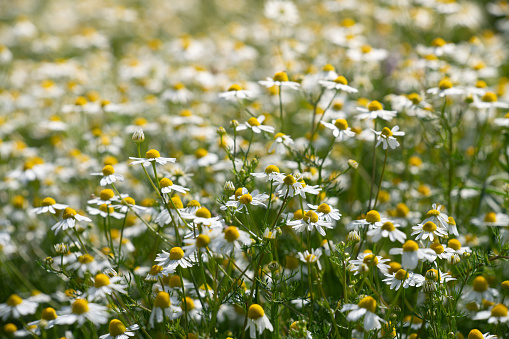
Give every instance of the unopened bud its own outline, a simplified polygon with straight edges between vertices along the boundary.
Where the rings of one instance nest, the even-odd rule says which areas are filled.
[[[54,247],[55,252],[60,255],[63,255],[69,252],[69,246],[67,244],[63,243],[58,243],[60,244],[55,244]]]
[[[435,282],[431,280],[426,280],[424,283],[422,291],[425,293],[432,293],[436,291],[437,287]]]
[[[357,169],[359,165],[358,162],[352,159],[348,160],[348,163],[349,167],[354,168],[352,169]]]
[[[44,261],[47,265],[52,265],[54,261],[54,259],[53,258],[48,256],[48,257],[45,258]]]
[[[360,241],[360,237],[357,231],[355,230],[348,232],[347,241],[349,242],[356,243]]]
[[[448,259],[448,263],[451,265],[455,265],[459,263],[461,259],[460,260],[460,256],[456,253],[453,253]]]
[[[145,139],[145,138],[144,134],[143,129],[139,128],[133,133],[132,138],[132,140],[136,143],[142,143]]]
[[[216,133],[219,135],[224,135],[226,134],[226,130],[222,127],[221,126],[217,128]]]
[[[232,181],[226,181],[224,185],[224,191],[228,192],[231,191],[235,191],[235,187]]]
[[[268,268],[273,272],[278,271],[280,267],[279,263],[275,261],[273,261],[268,264]]]
[[[230,123],[230,127],[235,129],[235,128],[239,126],[239,122],[236,120],[231,120]]]

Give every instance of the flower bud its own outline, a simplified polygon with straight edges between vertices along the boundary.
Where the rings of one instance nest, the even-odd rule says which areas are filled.
[[[235,187],[232,181],[226,181],[224,185],[224,191],[228,192],[231,191],[235,191]]]
[[[236,120],[231,120],[230,123],[230,127],[235,129],[235,128],[239,126],[239,122]]]
[[[424,283],[422,291],[425,293],[432,293],[436,291],[437,287],[435,282],[431,280],[426,280]]]
[[[217,128],[216,133],[221,136],[221,135],[225,135],[226,134],[226,130],[221,126]]]
[[[351,167],[353,169],[357,169],[359,165],[358,162],[352,159],[349,159],[348,162],[349,167]]]
[[[360,241],[360,237],[357,231],[355,230],[348,232],[347,241],[349,242],[356,243]]]
[[[44,261],[47,265],[52,265],[54,261],[54,259],[53,258],[48,256],[48,257],[45,258]]]
[[[278,271],[280,267],[279,263],[277,261],[273,261],[268,264],[268,268],[273,272]]]
[[[139,128],[133,133],[132,138],[132,140],[136,143],[142,143],[145,139],[145,138],[144,134],[143,129]]]
[[[461,259],[460,260],[460,256],[456,253],[453,253],[448,259],[448,263],[451,265],[455,265],[459,263]]]
[[[54,244],[54,249],[57,254],[62,255],[67,254],[65,253],[69,252],[69,246],[66,244],[64,243]]]

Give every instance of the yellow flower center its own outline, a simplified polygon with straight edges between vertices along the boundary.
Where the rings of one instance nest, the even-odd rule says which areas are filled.
[[[361,300],[358,304],[359,307],[362,308],[367,309],[369,312],[374,313],[375,313],[376,309],[376,300],[372,297],[368,296],[361,299]]]
[[[187,207],[201,207],[200,203],[196,200],[192,200],[188,202]]]
[[[439,243],[432,243],[430,246],[430,248],[434,250],[436,254],[440,254],[444,252],[445,250],[443,246]]]
[[[446,43],[447,42],[443,39],[441,38],[437,38],[432,41],[432,46],[436,47],[440,47],[445,45]]]
[[[378,265],[378,258],[373,254],[369,254],[365,256],[363,260],[363,263],[369,266],[374,266]]]
[[[384,127],[382,130],[381,135],[385,136],[387,138],[393,135],[393,133],[388,127]]]
[[[84,299],[78,299],[73,303],[72,308],[72,313],[77,314],[83,314],[89,311],[89,309],[88,302]]]
[[[366,221],[369,223],[373,224],[380,221],[381,219],[380,214],[375,210],[370,210],[366,215]]]
[[[180,90],[185,89],[185,85],[182,83],[175,83],[177,84],[173,85],[174,90]]]
[[[369,53],[372,49],[372,47],[371,46],[366,44],[366,45],[361,46],[361,51],[364,55],[365,54]]]
[[[63,219],[67,219],[74,218],[74,216],[78,213],[75,210],[69,207],[66,207],[63,213]]]
[[[496,213],[492,212],[488,212],[490,213],[487,213],[484,219],[485,222],[493,223],[497,221]]]
[[[290,186],[296,183],[297,182],[295,178],[291,175],[287,175],[284,179],[283,181],[286,185]]]
[[[228,242],[232,242],[236,240],[240,237],[240,234],[237,227],[233,226],[229,226],[224,232],[224,237]]]
[[[130,205],[134,205],[136,204],[135,200],[131,197],[127,197],[122,199],[124,200],[121,202],[124,206],[126,204]]]
[[[316,261],[317,258],[316,255],[312,254],[308,254],[305,258],[306,262],[311,263],[315,261]]]
[[[110,322],[109,327],[109,331],[110,335],[114,337],[117,336],[124,334],[125,330],[126,332],[126,327],[120,320],[114,319]]]
[[[397,217],[402,218],[406,217],[409,211],[409,208],[403,203],[399,203],[396,207],[396,215]]]
[[[209,236],[204,234],[201,234],[197,237],[196,242],[196,246],[199,248],[203,248],[207,246],[210,242],[211,240]]]
[[[209,210],[203,206],[196,211],[196,216],[202,218],[211,218],[211,214]]]
[[[94,257],[88,254],[84,254],[84,255],[79,256],[77,260],[81,263],[84,264],[88,264],[94,261]]]
[[[423,226],[422,229],[427,232],[433,232],[437,230],[437,228],[436,224],[431,221],[427,221]]]
[[[228,91],[238,91],[242,90],[240,86],[237,84],[232,84],[228,89]]]
[[[334,66],[330,64],[326,64],[323,68],[323,70],[324,72],[335,71],[335,67]]]
[[[407,279],[409,275],[408,272],[403,269],[400,269],[396,272],[395,277],[395,278],[399,280],[403,280]]]
[[[249,307],[248,312],[248,317],[251,319],[255,320],[260,318],[264,316],[265,314],[265,313],[263,309],[260,305],[256,304],[253,304]]]
[[[440,81],[438,86],[440,90],[442,90],[449,89],[453,87],[452,82],[447,78],[445,78]]]
[[[414,105],[415,105],[419,104],[422,100],[422,98],[419,94],[415,93],[413,93],[408,95],[408,99],[411,100]]]
[[[487,86],[486,82],[481,80],[480,80],[476,82],[475,87],[480,88],[486,88]]]
[[[164,309],[169,307],[171,305],[170,301],[170,297],[169,294],[163,291],[160,291],[154,300],[154,306],[157,307]]]
[[[146,158],[148,159],[152,159],[161,157],[160,152],[154,149],[152,149],[146,152]]]
[[[195,152],[195,157],[198,159],[200,159],[204,157],[208,154],[208,151],[206,149],[202,148],[198,148]]]
[[[43,205],[41,206],[50,206],[55,204],[56,202],[53,198],[49,197],[47,197],[43,199],[41,204]]]
[[[453,249],[457,251],[458,250],[460,250],[462,245],[461,244],[457,239],[450,239],[448,242],[448,246]]]
[[[370,102],[369,102],[367,107],[369,111],[378,111],[383,109],[383,107],[381,103],[375,100]]]
[[[185,303],[185,307],[182,307],[183,310],[187,310],[187,313],[195,308],[195,304],[193,300],[189,297],[186,297],[184,301],[183,299],[183,303]]]
[[[498,100],[497,95],[493,92],[486,92],[482,98],[482,101],[485,102],[496,102]]]
[[[253,199],[252,195],[250,194],[244,194],[239,198],[239,202],[246,205],[251,203]]]
[[[105,189],[101,191],[99,195],[101,200],[106,201],[112,199],[115,195],[115,193],[110,189]]]
[[[183,204],[180,198],[178,197],[174,197],[170,200],[173,202],[171,203],[168,204],[169,209],[173,209],[173,205],[175,206],[175,208],[180,209],[184,208],[183,207]]]
[[[170,179],[166,178],[162,178],[160,181],[160,186],[164,188],[165,187],[173,186],[173,182]]]
[[[467,339],[483,339],[485,338],[483,334],[477,329],[472,329],[469,334]]]
[[[261,125],[259,121],[254,117],[252,117],[248,119],[247,122],[250,126],[259,126]]]
[[[18,295],[14,294],[11,294],[7,300],[6,304],[11,307],[16,306],[22,303],[23,301]]]
[[[508,309],[505,305],[501,304],[498,304],[494,306],[491,311],[491,316],[496,317],[506,317],[508,314]]]
[[[167,286],[168,285],[172,288],[181,288],[182,286],[180,278],[180,276],[176,275],[172,275],[174,276],[169,277]]]
[[[46,320],[46,321],[53,320],[57,318],[57,315],[55,309],[51,307],[49,307],[42,310],[41,319]]]
[[[331,212],[331,208],[328,204],[324,203],[323,203],[318,206],[317,211],[318,212],[326,214],[329,214]]]
[[[477,276],[473,281],[473,290],[477,292],[485,292],[488,288],[488,281],[482,276]]]
[[[343,76],[339,76],[333,81],[335,82],[343,85],[347,85],[348,83],[347,79]]]
[[[407,240],[403,245],[402,247],[404,252],[414,252],[418,250],[418,245],[415,241],[411,240]]]
[[[440,211],[436,210],[437,209],[432,209],[427,212],[427,216],[428,218],[431,217],[436,217],[440,215]]]
[[[318,222],[318,215],[313,211],[308,211],[304,213],[303,220],[307,222],[314,223]]]
[[[278,167],[274,165],[270,165],[265,168],[265,172],[266,174],[270,174],[276,172],[276,173],[280,173],[280,171]]]
[[[276,72],[273,78],[274,81],[285,82],[289,81],[287,73],[283,71],[279,72]]]
[[[343,130],[347,130],[348,126],[348,124],[346,120],[344,119],[336,119],[334,123],[334,124],[338,129]]]
[[[183,252],[182,248],[178,247],[173,247],[170,251],[170,260],[179,260],[183,258],[184,256],[184,252]]]
[[[95,276],[95,280],[94,284],[95,288],[99,288],[101,287],[110,285],[110,280],[108,276],[102,273],[100,273]]]
[[[389,221],[385,222],[382,226],[382,230],[385,230],[391,232],[395,230],[396,229],[393,223]]]
[[[114,208],[113,206],[109,206],[109,208],[107,204],[103,204],[99,206],[99,210],[103,212],[109,213],[113,213],[114,212]]]
[[[114,174],[115,172],[114,168],[110,165],[106,165],[102,170],[103,175],[107,176],[110,175]]]

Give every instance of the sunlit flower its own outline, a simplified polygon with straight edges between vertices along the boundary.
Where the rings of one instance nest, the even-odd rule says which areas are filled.
[[[360,300],[358,304],[346,304],[342,307],[341,312],[349,312],[347,316],[347,321],[354,322],[358,321],[360,318],[364,317],[364,327],[363,325],[365,331],[370,331],[374,329],[379,329],[382,327],[381,323],[386,323],[383,319],[379,317],[375,314],[376,310],[376,302],[373,297],[367,296]]]
[[[319,270],[321,270],[321,265],[319,260],[321,255],[322,255],[322,251],[319,247],[318,249],[311,249],[311,253],[307,250],[303,252],[299,252],[298,254],[300,261],[305,263],[308,264],[316,263]]]
[[[284,87],[289,88],[294,90],[298,90],[300,88],[300,84],[296,82],[290,81],[289,82],[288,75],[283,71],[275,73],[275,74],[273,78],[267,77],[266,80],[259,81],[259,84],[268,88],[270,88],[274,86],[279,86],[280,88]]]
[[[387,273],[390,266],[385,263],[390,261],[390,259],[385,259],[381,256],[375,256],[371,251],[367,250],[367,251],[358,255],[357,259],[351,260],[349,262],[352,266],[350,270],[352,272],[356,275],[360,273],[364,273],[373,267],[377,267],[382,273]]]
[[[110,320],[109,329],[109,333],[100,336],[99,339],[127,339],[131,337],[135,336],[134,330],[135,331],[139,329],[139,325],[135,324],[128,327],[125,326],[122,321],[116,319]]]
[[[247,120],[244,124],[240,124],[237,128],[238,131],[247,129],[251,129],[254,133],[260,133],[263,131],[270,133],[274,133],[275,129],[271,126],[263,125],[262,124],[265,119],[265,115],[260,115],[258,118],[252,117]]]
[[[395,224],[391,221],[385,221],[382,226],[378,227],[374,227],[366,233],[367,235],[372,237],[372,241],[376,243],[383,238],[388,238],[392,242],[398,241],[404,243],[406,238],[406,234],[398,229],[400,226],[399,224]]]
[[[392,129],[392,130],[386,127],[384,127],[382,131],[378,132],[379,131],[372,130],[377,136],[377,142],[376,146],[382,144],[384,150],[388,148],[394,149],[400,145],[396,138],[393,136],[404,136],[405,132],[399,131],[399,126],[395,125]]]
[[[273,327],[261,306],[257,304],[252,304],[248,310],[248,315],[247,324],[245,330],[250,330],[250,338],[256,338],[256,333],[258,330],[258,334],[261,335],[265,329],[269,330],[271,332],[273,331]]]
[[[157,163],[163,165],[167,164],[168,163],[175,163],[177,159],[173,158],[169,158],[161,157],[160,152],[154,149],[150,150],[146,152],[146,157],[144,158],[129,157],[129,159],[136,160],[129,163],[132,165],[141,164],[144,166],[148,166],[152,164],[153,163]]]
[[[149,324],[152,329],[154,326],[154,320],[160,323],[164,321],[165,316],[172,320],[173,320],[181,316],[183,312],[181,308],[175,305],[177,301],[171,299],[169,294],[163,291],[159,291],[157,295],[154,300],[154,304],[149,320]]]
[[[391,289],[399,290],[400,287],[407,288],[411,286],[420,287],[424,283],[425,279],[422,275],[411,272],[408,272],[402,269],[401,269],[396,272],[392,274],[385,273],[386,279],[383,279],[383,282],[390,286]]]
[[[179,266],[183,268],[191,267],[192,263],[189,259],[185,257],[185,253],[181,247],[172,247],[169,253],[163,250],[162,253],[157,254],[157,258],[155,260],[159,265],[169,269],[174,270]]]
[[[335,119],[330,123],[323,121],[320,122],[321,124],[330,129],[333,131],[333,135],[335,138],[339,138],[339,141],[342,141],[348,138],[355,136],[355,134],[348,125],[347,121],[344,119]]]
[[[86,299],[76,299],[70,307],[66,307],[62,309],[62,315],[57,318],[56,321],[57,324],[65,324],[69,325],[71,324],[78,323],[78,326],[82,326],[87,320],[91,322],[95,325],[99,325],[104,324],[108,321],[107,307],[93,303],[89,303]]]
[[[100,183],[101,186],[105,186],[109,184],[111,184],[117,181],[123,181],[124,179],[122,175],[116,174],[114,169],[112,165],[107,165],[103,168],[101,173],[91,173],[91,175],[98,176],[102,176]]]
[[[292,227],[296,232],[300,233],[306,230],[310,232],[315,228],[322,236],[326,235],[324,228],[332,229],[333,225],[329,222],[325,220],[321,220],[316,212],[309,210],[303,214],[301,219],[291,221],[287,222],[287,225]]]
[[[39,305],[35,302],[27,300],[24,300],[17,295],[12,293],[4,304],[0,304],[0,316],[2,319],[4,321],[10,318],[18,319],[23,316],[35,313]]]
[[[384,120],[389,121],[397,115],[397,111],[390,111],[384,110],[382,104],[376,100],[368,103],[367,108],[361,107],[356,108],[359,113],[356,117],[361,120],[368,119],[374,120],[375,119],[380,118]]]
[[[64,209],[69,206],[62,204],[58,204],[54,199],[50,197],[47,197],[43,199],[41,203],[41,207],[38,207],[31,209],[31,212],[34,212],[38,214],[46,213],[48,212],[52,214],[57,214],[56,210],[64,210]]]
[[[97,298],[101,298],[103,299],[110,295],[114,292],[127,293],[125,289],[128,285],[116,284],[123,279],[117,276],[109,277],[107,274],[100,273],[95,276],[94,282],[94,286],[89,288],[87,292],[89,300],[93,300]]]
[[[74,228],[76,224],[76,221],[80,221],[91,222],[92,220],[79,214],[73,209],[69,207],[66,207],[63,213],[62,217],[63,219],[55,224],[56,225],[52,226],[51,230],[55,231],[55,235],[59,233],[60,230],[66,231],[69,228]]]

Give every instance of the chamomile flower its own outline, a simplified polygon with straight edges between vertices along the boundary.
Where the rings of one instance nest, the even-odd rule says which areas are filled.
[[[52,214],[57,214],[56,210],[64,210],[64,209],[69,206],[62,204],[58,204],[54,199],[50,197],[47,197],[42,200],[41,205],[42,206],[31,209],[31,212],[33,212],[37,214],[47,213],[48,212]]]
[[[261,115],[257,117],[259,118],[253,117],[249,118],[245,123],[241,124],[236,128],[238,132],[239,131],[243,130],[250,129],[255,133],[259,134],[263,131],[270,133],[274,133],[275,129],[271,126],[263,125],[262,124],[265,119],[265,115]]]
[[[126,196],[121,200],[119,205],[114,205],[114,208],[118,209],[121,213],[126,213],[130,210],[134,210],[132,211],[139,213],[147,211],[147,207],[141,206],[136,205],[136,201],[131,197]]]
[[[162,178],[159,183],[160,189],[161,187],[161,192],[164,193],[171,194],[172,191],[178,192],[184,194],[186,194],[189,190],[189,189],[179,185],[173,183],[170,179],[166,178]]]
[[[353,221],[353,225],[357,227],[365,226],[367,225],[370,229],[379,228],[383,226],[385,222],[390,221],[389,219],[381,217],[378,211],[374,210],[370,210],[366,215],[366,219],[357,220]]]
[[[157,281],[160,279],[164,279],[164,277],[171,273],[172,273],[176,270],[167,268],[159,265],[153,265],[150,269],[145,278],[145,280],[150,281]]]
[[[235,194],[231,196],[224,206],[220,206],[222,210],[226,210],[228,208],[233,208],[237,212],[242,212],[244,209],[247,214],[248,212],[249,206],[261,206],[266,207],[265,202],[270,197],[266,194],[261,194],[256,190],[250,193],[246,188],[238,188],[235,192]]]
[[[294,90],[298,90],[300,88],[300,84],[296,82],[290,81],[289,81],[287,73],[283,71],[279,72],[276,72],[273,78],[267,77],[266,80],[259,81],[259,84],[265,87],[270,88],[276,86],[280,87],[281,88],[289,88]]]
[[[219,97],[229,101],[247,99],[251,99],[254,97],[254,93],[250,91],[246,90],[243,90],[239,85],[235,84],[234,84],[229,87],[227,91],[220,93],[219,92]]]
[[[265,328],[271,332],[273,331],[273,327],[261,306],[257,304],[252,304],[248,310],[248,315],[247,324],[245,330],[249,329],[250,333],[250,338],[256,338],[256,331],[260,336],[264,332]]]
[[[175,163],[177,159],[173,158],[169,158],[161,157],[161,156],[158,150],[152,149],[146,152],[146,157],[144,158],[128,157],[133,160],[135,160],[129,164],[132,165],[141,164],[144,166],[148,166],[152,164],[153,163],[157,163],[161,165],[164,165],[168,163]]]
[[[294,143],[293,139],[290,136],[283,133],[278,133],[274,135],[274,140],[268,151],[269,153],[273,153],[274,152],[277,154],[286,154],[287,150],[287,148],[291,147]]]
[[[116,284],[122,280],[122,278],[117,276],[111,277],[102,273],[98,273],[93,280],[94,286],[89,288],[87,292],[89,300],[93,300],[99,298],[105,299],[107,295],[111,295],[114,292],[118,292],[126,294],[126,290],[127,285],[121,284]]]
[[[113,202],[117,202],[120,198],[116,197],[114,191],[110,189],[104,189],[99,193],[99,197],[89,200],[86,202],[89,204],[103,205],[104,204],[109,205]],[[122,197],[127,197],[127,194],[123,194]]]
[[[73,270],[77,270],[79,276],[82,277],[87,273],[95,274],[101,271],[105,267],[107,266],[107,262],[100,260],[98,260],[89,254],[79,255],[75,262],[69,265],[68,269]]]
[[[464,296],[465,300],[469,300],[477,302],[480,306],[484,300],[491,301],[495,301],[499,294],[497,290],[489,287],[488,281],[481,275],[480,275],[473,279],[471,291],[466,292]]]
[[[355,322],[364,317],[363,327],[365,331],[370,331],[374,329],[381,329],[382,325],[380,324],[386,322],[375,314],[376,310],[376,301],[373,297],[367,296],[360,300],[358,304],[346,304],[342,307],[341,312],[349,312],[347,316],[347,321]]]
[[[320,218],[322,218],[326,221],[330,223],[340,220],[341,216],[338,209],[337,209],[326,203],[321,203],[323,204],[317,205],[308,204],[308,206],[316,212]]]
[[[155,260],[159,265],[169,269],[174,270],[179,266],[183,268],[187,268],[193,265],[189,258],[186,258],[183,249],[180,247],[172,247],[170,252],[162,251],[163,252],[158,254]]]
[[[420,239],[424,240],[428,239],[433,242],[434,237],[447,237],[447,232],[443,228],[439,227],[432,221],[428,221],[426,222],[412,227],[413,231],[411,235],[416,235],[416,240],[420,240]]]
[[[60,230],[66,231],[69,228],[74,228],[76,225],[76,221],[80,221],[91,222],[92,220],[79,214],[73,209],[67,206],[64,210],[62,217],[63,219],[52,226],[51,231],[55,231],[55,235],[58,234]]]
[[[54,308],[50,307],[46,307],[48,308],[43,309],[41,315],[41,319],[28,323],[28,327],[35,325],[39,327],[38,325],[42,322],[44,322],[44,327],[45,329],[49,329],[53,327],[56,323],[56,319],[58,318],[57,314]]]
[[[404,136],[405,132],[399,131],[399,126],[397,125],[391,129],[384,127],[382,131],[379,132],[372,129],[372,130],[377,136],[377,142],[376,147],[378,147],[378,145],[382,144],[384,150],[386,150],[389,146],[392,150],[393,149],[397,148],[400,144],[394,136]]]
[[[351,260],[349,262],[352,266],[349,271],[353,272],[355,276],[360,273],[365,273],[365,268],[377,267],[382,273],[386,273],[390,267],[386,262],[390,262],[390,259],[385,259],[380,256],[375,256],[371,251],[367,250],[367,251],[359,254],[357,259]]]
[[[427,89],[427,93],[435,95],[438,95],[439,97],[452,96],[456,96],[464,94],[464,90],[460,88],[456,87],[453,86],[453,84],[450,79],[446,78],[444,78],[439,82],[438,87]]]
[[[188,257],[197,251],[200,252],[206,252],[208,249],[212,239],[217,232],[209,231],[206,227],[202,233],[193,238],[184,239],[184,244],[187,244],[181,248],[185,251],[185,255]]]
[[[230,253],[235,249],[241,250],[242,246],[247,246],[252,243],[250,235],[246,232],[241,230],[235,226],[229,226],[224,229],[221,236],[215,237],[211,244],[211,248],[216,252],[226,254]]]
[[[91,173],[91,175],[98,176],[102,176],[100,183],[101,186],[105,186],[109,184],[111,184],[117,181],[123,182],[124,178],[122,175],[116,174],[114,169],[112,165],[107,165],[103,168],[101,173]]]
[[[447,231],[448,233],[456,236],[460,236],[459,235],[457,228],[456,222],[453,217],[449,216],[447,222],[448,226]]]
[[[486,92],[482,97],[480,101],[475,101],[470,105],[473,107],[482,109],[493,108],[509,108],[509,104],[501,102],[498,101],[498,99],[497,95],[493,92]]]
[[[134,330],[135,331],[139,329],[139,325],[135,324],[131,325],[132,326],[126,327],[123,322],[117,319],[112,319],[109,324],[109,333],[100,336],[99,339],[127,339],[131,337],[135,336]]]
[[[257,178],[267,178],[267,181],[274,181],[278,179],[279,177],[280,181],[285,177],[284,173],[280,173],[280,171],[278,167],[274,165],[269,165],[265,168],[264,172],[259,172],[251,173],[251,175]]]
[[[488,310],[479,312],[473,317],[473,320],[487,320],[489,324],[495,324],[506,323],[509,321],[508,308],[503,304],[497,304],[493,306]]]
[[[425,279],[422,275],[411,272],[408,272],[403,269],[401,269],[396,272],[392,274],[384,273],[387,278],[382,280],[388,285],[390,285],[390,289],[398,291],[400,287],[407,288],[411,286],[420,287],[424,283]]]
[[[199,207],[201,208],[197,209],[194,215],[188,215],[183,217],[187,219],[192,219],[193,223],[196,225],[200,224],[212,228],[222,227],[223,223],[221,216],[212,217],[211,213],[208,209],[204,207]]]
[[[383,238],[388,238],[392,242],[399,241],[400,243],[404,243],[406,238],[406,234],[398,229],[402,225],[395,224],[391,221],[385,221],[382,226],[378,227],[374,227],[366,233],[367,235],[372,237],[372,242],[376,243]]]
[[[402,264],[403,268],[411,270],[415,269],[417,267],[419,260],[423,260],[425,258],[432,258],[435,252],[430,249],[421,249],[415,241],[411,240],[407,240],[403,245],[402,248],[394,248],[390,249],[389,254],[394,255],[402,255]]]
[[[384,120],[389,121],[397,115],[397,111],[392,111],[384,110],[382,104],[376,100],[368,103],[367,108],[361,107],[357,107],[356,110],[361,113],[357,114],[358,119],[362,120],[367,119],[374,120],[380,118]]]
[[[348,82],[344,76],[339,76],[332,80],[320,80],[318,81],[321,86],[330,90],[343,91],[349,93],[357,93],[358,91],[357,89],[350,86],[348,86]]]
[[[439,258],[444,260],[448,260],[451,256],[455,254],[454,250],[453,250],[449,248],[445,245],[443,245],[438,242],[435,242],[430,244],[430,249],[431,249],[436,253],[432,254],[430,250],[430,255],[425,258],[425,260],[432,262]]]
[[[445,214],[441,212],[442,206],[435,203],[433,204],[432,205],[432,209],[427,212],[426,217],[421,223],[421,225],[423,225],[430,221],[436,224],[436,226],[441,228],[443,230],[447,230],[449,226],[448,221],[448,216]]]
[[[150,328],[154,328],[154,320],[160,323],[164,321],[165,316],[172,320],[179,318],[183,313],[181,308],[174,305],[178,302],[176,300],[172,300],[167,292],[161,291],[160,290],[154,300],[154,305],[149,320]]]
[[[175,83],[172,88],[164,91],[161,95],[161,99],[177,104],[184,104],[188,102],[192,99],[193,95],[191,91],[187,89],[185,85],[181,83]]]
[[[301,233],[306,230],[310,232],[315,228],[322,236],[326,235],[324,228],[332,229],[333,225],[329,222],[324,220],[321,220],[316,212],[309,210],[302,215],[302,219],[287,222],[287,225],[292,227],[296,232]]]
[[[79,327],[83,325],[87,320],[91,322],[95,325],[99,325],[107,323],[108,317],[107,307],[93,303],[89,303],[86,299],[75,299],[70,307],[66,307],[61,310],[63,314],[56,319],[56,324],[65,324],[69,325],[77,323]]]
[[[487,213],[483,219],[481,218],[472,218],[471,223],[477,226],[492,226],[505,227],[509,226],[509,215],[501,213],[490,212],[488,213]]]
[[[466,253],[470,253],[473,251],[467,246],[462,246],[461,242],[457,239],[450,239],[448,242],[448,247],[461,256],[465,254]]]
[[[187,296],[186,297],[186,298],[181,301],[180,307],[182,310],[184,312],[192,319],[199,321],[202,317],[202,305],[199,299],[192,299],[191,297]]]
[[[335,119],[330,123],[323,121],[320,122],[321,124],[330,129],[333,131],[333,135],[335,138],[339,138],[339,142],[355,136],[355,134],[348,125],[347,121],[344,119]]]
[[[298,254],[300,261],[305,263],[308,264],[316,263],[319,270],[323,269],[322,268],[319,260],[321,255],[322,255],[322,250],[323,249],[320,248],[316,249],[311,249],[310,253],[307,249],[303,252],[299,252]]]
[[[99,215],[103,218],[114,217],[112,218],[119,219],[119,220],[124,218],[125,216],[124,214],[116,212],[114,209],[114,206],[109,206],[106,204],[102,204],[98,209],[93,207],[87,206],[87,212],[91,215]]]
[[[7,300],[6,303],[0,304],[0,316],[2,319],[4,321],[10,318],[18,319],[23,316],[35,313],[38,307],[38,303],[20,298],[17,294],[11,294]]]
[[[495,339],[499,338],[498,336],[494,335],[490,335],[489,332],[482,334],[478,329],[474,329],[469,332],[467,339]]]

